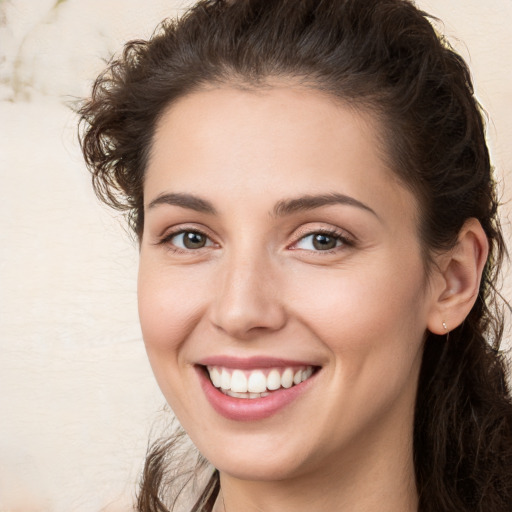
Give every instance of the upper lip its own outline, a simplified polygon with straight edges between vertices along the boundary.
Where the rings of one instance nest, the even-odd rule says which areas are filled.
[[[247,358],[243,358],[230,356],[217,355],[204,358],[197,362],[198,365],[207,366],[214,366],[237,369],[252,369],[273,368],[284,367],[307,366],[319,366],[309,361],[304,361],[279,358],[264,356],[255,356]]]

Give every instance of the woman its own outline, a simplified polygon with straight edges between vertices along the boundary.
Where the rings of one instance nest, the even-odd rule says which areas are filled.
[[[503,320],[494,305],[496,278],[505,249],[496,213],[497,205],[481,113],[466,65],[436,33],[423,13],[406,0],[236,0],[201,1],[177,22],[166,22],[150,41],[131,42],[95,83],[92,98],[82,107],[82,146],[99,197],[127,213],[140,242],[139,313],[147,352],[158,383],[185,431],[214,469],[199,499],[185,510],[242,511],[507,511],[512,505],[512,409],[499,347]],[[175,437],[156,446],[148,455],[139,501],[140,511],[167,511],[181,488],[169,471],[178,449]]]

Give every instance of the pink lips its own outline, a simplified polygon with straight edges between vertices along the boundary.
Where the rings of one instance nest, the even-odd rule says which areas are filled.
[[[288,405],[301,395],[310,385],[315,375],[304,381],[287,389],[281,388],[264,397],[251,399],[235,398],[224,394],[212,384],[208,376],[204,370],[203,366],[219,366],[227,368],[251,370],[249,369],[257,369],[306,366],[310,366],[311,362],[294,361],[279,359],[257,357],[245,359],[219,356],[202,359],[196,367],[202,388],[209,402],[217,413],[228,419],[238,421],[256,421],[270,417]]]

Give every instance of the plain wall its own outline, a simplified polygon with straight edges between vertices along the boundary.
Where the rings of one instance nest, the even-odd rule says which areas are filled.
[[[0,314],[0,512],[85,512],[129,510],[145,452],[148,433],[164,402],[153,378],[144,351],[137,319],[136,296],[137,246],[124,230],[122,218],[104,209],[94,197],[76,140],[76,118],[65,103],[88,94],[92,80],[103,67],[103,62],[129,38],[149,36],[158,21],[177,12],[186,2],[163,0],[138,1],[134,0],[0,0]],[[450,41],[469,61],[475,78],[477,93],[489,114],[489,141],[500,181],[505,201],[512,199],[512,0],[422,0],[419,5],[444,20],[444,29]],[[503,220],[510,240],[509,206],[503,209]],[[507,278],[505,296],[512,298],[512,281]]]

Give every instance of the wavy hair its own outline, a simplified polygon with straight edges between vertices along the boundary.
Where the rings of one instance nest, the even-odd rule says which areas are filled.
[[[178,20],[166,20],[148,41],[132,41],[96,80],[91,97],[81,106],[80,140],[96,193],[106,203],[127,213],[130,225],[139,238],[143,236],[143,191],[144,175],[157,122],[166,108],[183,96],[209,85],[232,84],[245,87],[265,87],[271,79],[282,78],[328,93],[346,103],[374,114],[384,127],[381,134],[385,157],[400,180],[417,196],[420,206],[419,227],[427,272],[432,268],[432,254],[452,248],[466,219],[478,218],[487,236],[491,248],[476,302],[464,323],[450,332],[449,339],[427,332],[416,403],[414,430],[414,460],[420,512],[507,512],[512,506],[512,406],[506,378],[505,359],[499,349],[503,331],[504,300],[499,307],[497,279],[506,250],[497,214],[498,203],[486,140],[482,109],[475,97],[471,77],[465,62],[434,28],[436,20],[405,0],[201,0]],[[173,506],[165,500],[178,484],[168,469],[177,437],[158,442],[149,450],[138,500],[139,511],[166,512]],[[192,510],[210,510],[219,488],[218,474],[214,472]]]

